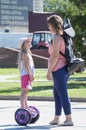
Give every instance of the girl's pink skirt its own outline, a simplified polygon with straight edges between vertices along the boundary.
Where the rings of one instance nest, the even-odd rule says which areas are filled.
[[[21,76],[21,88],[25,88],[32,89],[32,81],[31,83],[29,75],[23,75],[25,76]]]

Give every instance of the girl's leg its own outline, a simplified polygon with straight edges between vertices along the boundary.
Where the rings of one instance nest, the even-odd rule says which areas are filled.
[[[24,99],[24,91],[25,90],[21,89],[20,100],[21,108],[25,108]]]
[[[27,96],[28,90],[26,88],[22,88],[21,90],[20,99],[20,103],[22,108],[26,108],[28,106],[27,103]]]
[[[27,104],[28,100],[27,97],[28,93],[28,89],[24,90],[26,91],[25,94],[25,108],[28,108],[28,102]]]

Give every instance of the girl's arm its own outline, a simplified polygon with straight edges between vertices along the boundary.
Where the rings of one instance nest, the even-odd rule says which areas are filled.
[[[23,54],[22,56],[22,60],[23,58],[25,68],[30,77],[31,81],[34,79],[29,66],[30,61],[29,63],[29,59],[27,55],[28,54]]]

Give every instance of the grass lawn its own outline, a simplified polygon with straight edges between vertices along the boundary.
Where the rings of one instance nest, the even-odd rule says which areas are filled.
[[[35,80],[42,80],[40,81],[34,81],[33,84],[33,89],[30,91],[29,96],[47,96],[52,97],[53,95],[53,85],[52,81],[46,81],[46,76],[47,70],[45,69],[35,69]],[[9,78],[6,80],[14,80],[14,82],[0,82],[0,95],[7,96],[12,95],[17,96],[15,95],[19,96],[20,94],[20,82],[16,82],[16,80],[20,80],[19,77],[20,79],[19,74],[19,72],[17,68],[4,68],[0,69],[0,75],[4,76],[5,75],[9,75],[11,76],[16,75],[16,77]],[[68,82],[68,88],[69,96],[72,97],[79,97],[86,98],[86,71],[83,72],[83,73],[71,75]]]

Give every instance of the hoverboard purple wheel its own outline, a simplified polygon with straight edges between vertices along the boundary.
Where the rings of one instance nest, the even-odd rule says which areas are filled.
[[[38,120],[40,115],[39,110],[35,107],[33,106],[29,106],[29,108],[31,115],[31,122],[29,123],[34,123]]]
[[[15,118],[16,122],[20,125],[26,125],[31,122],[31,115],[29,111],[25,109],[19,108],[21,109],[18,109],[15,113]]]

